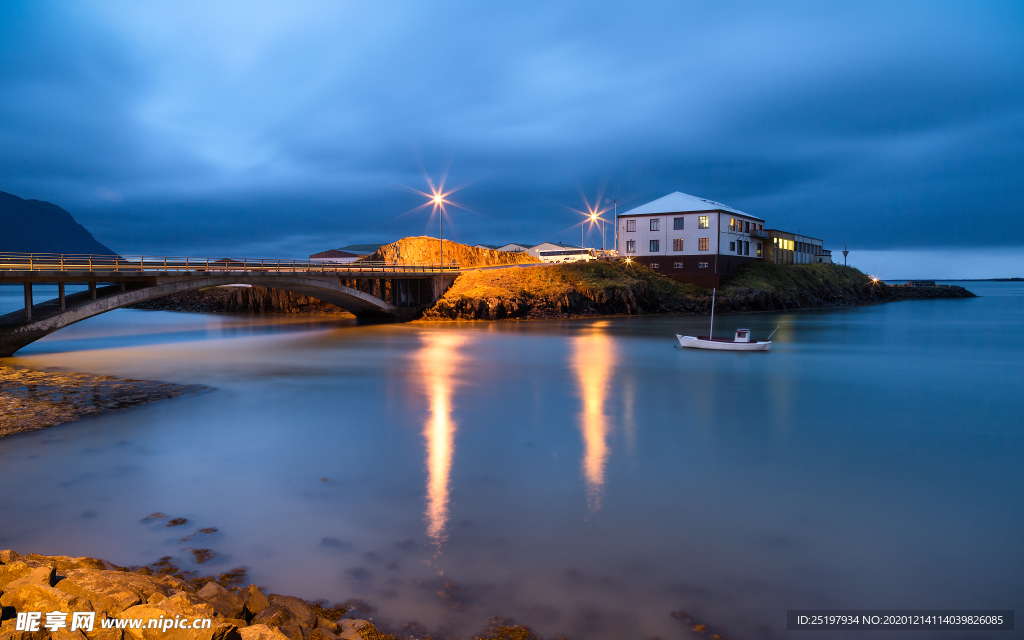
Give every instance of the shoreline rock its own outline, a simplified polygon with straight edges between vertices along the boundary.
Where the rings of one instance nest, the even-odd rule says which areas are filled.
[[[17,365],[0,365],[0,438],[16,434],[76,421],[88,416],[97,415],[209,389],[201,385],[179,385],[170,383],[125,379],[93,374],[39,370]]]
[[[163,561],[142,567],[122,567],[94,558],[22,554],[6,549],[0,553],[0,640],[401,640],[427,637],[420,633],[395,635],[379,630],[371,620],[348,616],[366,609],[359,603],[328,606],[324,601],[311,602],[292,596],[265,593],[253,583],[241,588],[238,576],[246,573],[242,567],[222,576],[183,580],[174,565]],[[481,635],[474,636],[474,640],[542,640],[527,627],[510,624],[493,624]],[[91,612],[96,616],[92,630],[69,630],[72,612]],[[38,631],[16,630],[18,615],[37,611],[42,614]],[[174,620],[210,619],[209,628],[192,629],[172,627]],[[66,627],[55,630],[45,628],[47,613],[66,613]],[[104,620],[141,620],[141,628],[103,628]],[[166,629],[148,628],[149,620],[162,621]],[[198,589],[197,581],[208,580]],[[219,580],[229,574],[236,578]],[[151,567],[162,567],[156,573]]]

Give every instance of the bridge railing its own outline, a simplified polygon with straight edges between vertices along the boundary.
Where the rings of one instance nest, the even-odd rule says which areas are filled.
[[[265,259],[219,259],[188,257],[96,255],[84,254],[11,253],[0,252],[0,271],[55,271],[70,272],[75,271],[90,272],[94,271],[136,273],[147,272],[228,272],[327,273],[394,273],[398,272],[437,273],[459,272],[460,266],[454,261],[446,264],[432,263],[393,263],[380,261],[328,262],[300,260]]]

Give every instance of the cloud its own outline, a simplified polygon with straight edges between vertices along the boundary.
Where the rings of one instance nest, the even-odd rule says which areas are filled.
[[[563,205],[578,206],[577,185],[593,196],[601,184],[633,205],[679,190],[728,203],[781,227],[868,248],[1019,245],[1016,235],[990,232],[1013,227],[1022,210],[1019,185],[1024,177],[1024,16],[1017,5],[984,5],[860,3],[850,6],[677,3],[521,3],[515,5],[311,2],[287,7],[271,2],[96,3],[9,3],[0,10],[0,190],[56,202],[72,211],[106,243],[192,254],[199,247],[227,255],[255,243],[300,254],[350,242],[426,232],[426,219],[400,215],[419,204],[401,185],[422,186],[422,167],[436,177],[450,162],[452,182],[468,185],[459,195],[476,214],[456,214],[452,229],[462,241],[573,240],[575,220]]]

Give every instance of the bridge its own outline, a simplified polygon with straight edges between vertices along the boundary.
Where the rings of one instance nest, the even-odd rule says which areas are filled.
[[[407,321],[416,318],[439,298],[459,274],[458,265],[371,262],[331,263],[290,260],[219,259],[175,257],[0,253],[0,284],[24,285],[24,309],[0,316],[0,357],[9,357],[26,345],[66,326],[111,310],[182,291],[225,285],[256,285],[297,292],[337,306],[361,318],[377,318]],[[57,284],[58,298],[34,303],[33,284]],[[65,295],[66,284],[87,284],[89,290]]]

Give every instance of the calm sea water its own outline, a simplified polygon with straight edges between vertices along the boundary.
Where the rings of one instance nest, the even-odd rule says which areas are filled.
[[[272,591],[335,601],[358,597],[377,605],[375,619],[396,626],[414,619],[433,632],[474,633],[495,613],[532,626],[543,635],[601,639],[692,637],[670,613],[681,609],[732,638],[821,638],[829,635],[784,631],[787,608],[1024,608],[1024,284],[968,283],[981,299],[906,302],[844,310],[718,316],[716,335],[743,325],[763,337],[780,325],[770,354],[701,352],[674,348],[674,333],[704,332],[706,317],[662,317],[531,323],[357,326],[337,323],[121,310],[70,327],[22,351],[13,363],[212,386],[208,391],[0,441],[0,549],[104,557],[120,564],[145,564],[167,554],[187,559],[187,547],[210,547],[221,555],[198,568],[211,573],[246,564],[254,581]],[[190,520],[174,529],[139,520],[154,510]],[[220,529],[206,540],[179,541],[201,526]],[[0,299],[7,311],[19,307],[21,291],[7,290]],[[928,635],[932,637],[1013,637],[1006,633]]]

